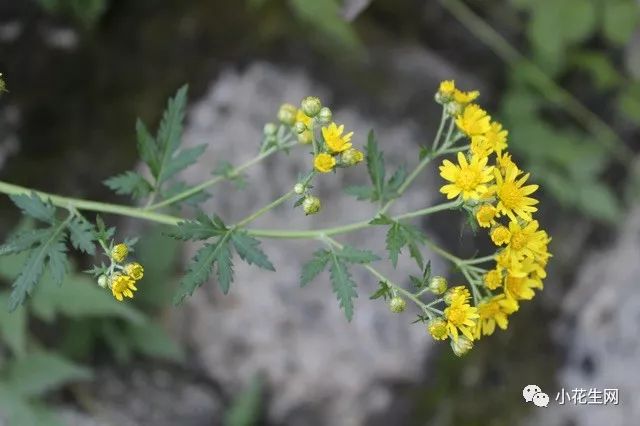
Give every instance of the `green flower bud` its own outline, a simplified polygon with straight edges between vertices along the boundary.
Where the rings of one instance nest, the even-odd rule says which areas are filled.
[[[272,123],[266,123],[263,129],[263,132],[265,136],[272,136],[276,135],[278,128],[276,124]]]
[[[434,276],[429,280],[428,287],[430,291],[434,294],[439,295],[443,294],[447,290],[448,284],[446,278],[439,276]]]
[[[279,121],[286,125],[293,126],[296,120],[297,109],[294,105],[288,104],[283,104],[280,108],[277,116]]]
[[[307,130],[298,135],[298,139],[299,143],[304,144],[311,144],[313,141],[313,134],[311,131]]]
[[[108,284],[108,277],[105,275],[100,275],[97,282],[98,282],[98,285],[103,288],[106,288]]]
[[[404,311],[406,307],[406,302],[401,298],[396,296],[392,298],[389,304],[389,307],[392,313],[400,313]]]
[[[299,134],[301,134],[307,130],[307,129],[306,125],[302,122],[298,121],[299,122],[296,122],[294,127],[295,131]]]
[[[329,124],[332,120],[332,111],[327,107],[322,107],[318,115],[318,121],[319,119],[320,124],[325,125]]]
[[[464,355],[470,351],[473,347],[473,342],[464,336],[458,336],[457,340],[452,338],[450,344],[455,355],[460,357]]]
[[[427,330],[435,340],[443,340],[447,339],[448,335],[447,325],[447,321],[441,317],[437,317],[430,320],[427,325]]]
[[[451,116],[457,116],[461,114],[462,114],[464,108],[462,107],[464,106],[459,103],[454,101],[450,101],[452,102],[447,103],[445,107],[446,112]]]
[[[320,111],[322,107],[320,99],[316,97],[308,96],[302,100],[301,104],[301,108],[304,113],[309,117],[313,117],[317,115]]]
[[[350,148],[341,153],[341,161],[344,165],[348,166],[352,166],[357,164],[364,160],[364,154],[360,151],[354,148]]]
[[[320,209],[321,208],[321,204],[320,199],[314,196],[307,196],[304,200],[302,206],[304,211],[306,215],[309,215],[317,213]]]
[[[305,186],[303,184],[299,183],[296,183],[294,187],[294,192],[299,195],[303,194],[305,190]]]

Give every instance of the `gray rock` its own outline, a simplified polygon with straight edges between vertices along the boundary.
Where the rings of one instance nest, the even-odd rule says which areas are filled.
[[[621,227],[616,241],[611,247],[593,254],[584,260],[574,287],[567,293],[562,303],[563,309],[562,316],[556,327],[558,340],[567,352],[566,365],[557,373],[557,389],[544,390],[550,395],[551,401],[548,408],[534,410],[528,424],[592,426],[606,424],[619,426],[636,425],[640,416],[640,375],[637,368],[637,361],[640,356],[640,336],[638,332],[638,319],[640,315],[640,288],[637,283],[640,272],[640,208],[636,208]],[[563,405],[555,400],[559,392],[568,392],[571,396],[575,389],[584,389],[587,393],[593,388],[600,392],[606,389],[618,389],[619,405],[590,404],[586,405],[567,402]],[[597,395],[591,401],[598,401]]]
[[[244,388],[254,374],[264,374],[270,393],[269,418],[288,424],[361,424],[367,415],[387,408],[392,396],[385,382],[416,382],[421,375],[423,362],[431,347],[431,340],[422,326],[409,325],[412,315],[398,316],[390,313],[385,303],[368,300],[378,281],[362,268],[352,268],[353,277],[360,287],[353,321],[348,323],[339,309],[327,275],[323,274],[306,288],[299,289],[299,276],[302,265],[322,243],[313,241],[275,241],[264,241],[264,249],[278,270],[275,274],[236,262],[236,279],[228,296],[222,296],[213,283],[205,284],[187,303],[179,329],[206,374],[234,393]],[[224,73],[210,90],[191,110],[184,140],[185,145],[209,143],[204,159],[184,176],[191,182],[200,181],[209,174],[217,161],[226,160],[238,164],[253,157],[257,151],[264,122],[274,120],[279,105],[284,102],[298,103],[306,94],[320,96],[325,104],[331,105],[331,97],[327,89],[318,86],[300,71],[279,69],[267,64],[255,64],[242,73],[231,71]],[[311,157],[302,146],[289,155],[279,154],[249,170],[249,189],[237,191],[226,184],[216,188],[214,196],[205,206],[207,212],[217,212],[230,224],[279,196],[294,186],[298,175],[311,169]],[[365,165],[356,169],[320,176],[314,189],[323,201],[323,213],[309,217],[290,205],[282,206],[258,219],[250,226],[290,229],[318,228],[371,218],[376,208],[343,195],[341,189],[349,184],[366,182]],[[377,128],[380,143],[392,167],[407,162],[411,168],[417,161],[417,142],[424,142],[418,126],[408,120],[391,127]],[[411,195],[396,202],[395,211],[403,212],[441,202],[432,174],[425,174],[416,181]],[[365,144],[367,131],[375,126],[372,120],[347,107],[334,110],[334,119],[356,132],[354,139],[356,147]],[[339,240],[361,248],[370,248],[384,258],[384,229],[341,236]],[[400,282],[418,269],[403,256],[396,271],[385,260],[376,264],[383,273]],[[434,271],[443,271],[444,267],[438,258],[432,257]],[[195,245],[189,248],[185,261],[197,250]]]

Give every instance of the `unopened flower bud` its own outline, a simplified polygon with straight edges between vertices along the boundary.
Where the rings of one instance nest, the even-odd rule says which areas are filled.
[[[293,126],[296,120],[297,109],[294,105],[288,104],[283,104],[280,108],[277,115],[278,119],[284,124],[291,126]]]
[[[301,133],[298,135],[298,139],[299,143],[304,144],[311,144],[313,140],[313,133],[309,130],[305,130],[305,131]]]
[[[444,340],[448,337],[447,326],[447,322],[441,317],[431,319],[427,324],[428,331],[435,340]]]
[[[313,117],[317,115],[320,111],[322,107],[320,99],[312,96],[308,96],[302,100],[301,104],[301,108],[304,113],[309,117]]]
[[[0,73],[0,94],[7,91],[6,88],[6,83],[3,77],[2,73]]]
[[[448,284],[446,278],[439,276],[433,276],[429,281],[428,286],[429,290],[434,294],[438,295],[443,294],[447,290]]]
[[[318,115],[318,119],[320,123],[320,124],[325,125],[329,124],[332,120],[332,110],[327,107],[322,107]]]
[[[105,275],[100,275],[97,282],[100,287],[105,288],[107,287],[108,283],[108,277]]]
[[[450,101],[452,102],[447,103],[445,107],[446,112],[451,116],[457,117],[458,116],[463,113],[463,105],[460,104],[454,101]]]
[[[321,204],[320,199],[314,196],[307,196],[304,200],[302,206],[304,211],[306,215],[309,215],[317,213],[320,209],[321,208]]]
[[[396,296],[391,299],[389,305],[391,312],[396,313],[400,313],[404,311],[406,307],[406,303],[404,299],[401,298]]]
[[[266,123],[263,129],[263,132],[265,136],[273,136],[277,133],[277,129],[278,129],[277,125],[273,123]]]
[[[452,338],[450,344],[453,351],[456,356],[462,356],[469,352],[473,347],[473,341],[464,336],[458,336],[457,340]]]
[[[294,185],[294,192],[299,195],[303,194],[305,190],[305,186],[302,184],[300,183],[298,183]]]
[[[123,243],[119,243],[112,248],[111,253],[111,257],[115,262],[119,263],[125,260],[128,254],[128,249],[127,245]]]
[[[299,122],[296,122],[294,127],[295,131],[299,134],[301,134],[307,130],[307,129],[306,125],[302,122],[298,121]]]
[[[346,150],[341,154],[341,160],[344,165],[351,166],[360,163],[364,158],[364,154],[360,151],[354,148],[350,148]]]

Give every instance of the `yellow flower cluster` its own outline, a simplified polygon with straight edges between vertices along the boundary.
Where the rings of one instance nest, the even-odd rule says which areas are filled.
[[[448,306],[443,310],[443,316],[430,321],[428,330],[435,339],[441,340],[451,337],[453,350],[458,354],[470,349],[474,341],[485,335],[491,335],[497,326],[505,330],[508,325],[508,316],[518,310],[520,301],[533,299],[535,289],[543,289],[542,281],[546,276],[545,269],[549,258],[548,245],[551,240],[547,232],[539,228],[539,222],[531,217],[537,210],[538,200],[530,196],[538,189],[538,185],[527,184],[530,175],[519,168],[506,150],[508,133],[499,122],[493,120],[485,110],[473,102],[479,95],[478,91],[464,92],[457,89],[453,81],[443,81],[440,86],[436,98],[450,115],[460,133],[467,138],[469,145],[465,152],[457,152],[456,163],[445,159],[440,167],[440,175],[447,182],[439,190],[449,199],[459,198],[465,209],[473,212],[478,225],[488,230],[490,238],[497,247],[494,268],[484,273],[481,282],[470,283],[477,286],[478,296],[474,307],[470,302],[469,292],[465,286],[454,287],[447,292],[444,299]],[[464,342],[458,342],[464,336]]]
[[[136,262],[128,263],[124,265],[119,265],[127,259],[129,248],[125,243],[118,243],[110,250],[110,257],[112,261],[112,265],[109,270],[110,275],[107,279],[107,283],[114,297],[119,301],[123,301],[124,297],[133,298],[134,294],[133,292],[137,290],[135,283],[143,278],[144,274],[144,269],[142,265]]]

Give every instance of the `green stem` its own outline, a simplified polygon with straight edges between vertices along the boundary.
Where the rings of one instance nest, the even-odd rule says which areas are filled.
[[[447,114],[445,109],[443,106],[442,111],[441,120],[435,137],[432,144],[432,150],[434,153],[437,149],[437,147],[443,131],[447,116]]]
[[[282,196],[250,215],[235,224],[235,227],[242,227],[256,219],[270,210],[276,207],[281,204],[294,195],[294,191],[292,190]]]
[[[146,206],[144,210],[155,210],[175,203],[190,197],[202,191],[207,188],[212,186],[229,178],[237,176],[246,169],[258,163],[278,151],[282,149],[293,147],[296,143],[284,144],[286,145],[270,148],[257,156],[233,169],[227,176],[217,176],[179,193],[160,202]]]
[[[522,54],[480,17],[476,14],[461,0],[440,0],[444,7],[451,13],[476,37],[491,49],[499,57],[510,66],[524,65],[527,69],[526,75],[529,81],[533,85],[551,102],[564,108],[574,119],[595,136],[598,141],[611,150],[617,159],[624,164],[629,164],[634,156],[631,150],[608,124],[587,108],[571,93],[559,85],[540,68]]]
[[[469,265],[474,265],[488,262],[496,260],[495,259],[495,254],[477,258],[473,258],[469,259],[463,261],[464,264]]]

